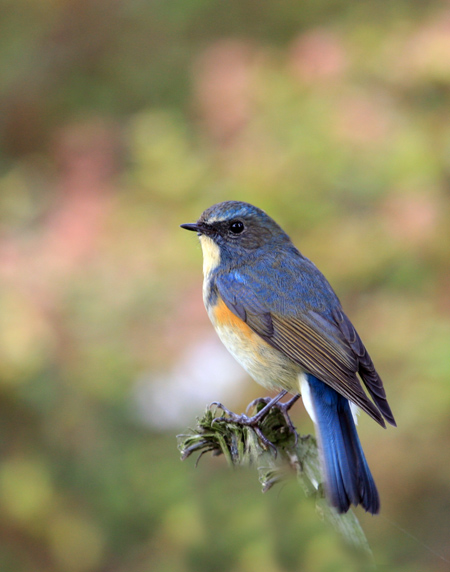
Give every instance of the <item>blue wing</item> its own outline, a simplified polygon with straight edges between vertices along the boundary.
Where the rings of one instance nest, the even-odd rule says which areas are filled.
[[[227,273],[217,272],[213,280],[213,287],[224,301],[228,308],[243,320],[266,341],[314,376],[357,405],[381,425],[385,426],[384,419],[395,426],[395,421],[387,401],[382,382],[365,347],[350,321],[343,312],[339,300],[326,279],[314,265],[294,249],[288,256],[279,252],[267,253],[264,257],[253,261],[251,274],[244,268],[239,268]],[[364,391],[357,374],[359,374],[375,404],[368,397]],[[275,288],[267,289],[268,279],[275,283]]]

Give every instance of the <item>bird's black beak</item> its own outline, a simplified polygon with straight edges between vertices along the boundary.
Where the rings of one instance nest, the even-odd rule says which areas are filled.
[[[201,229],[200,229],[198,224],[196,223],[188,223],[184,224],[181,224],[180,227],[187,230],[197,232],[201,232]]]

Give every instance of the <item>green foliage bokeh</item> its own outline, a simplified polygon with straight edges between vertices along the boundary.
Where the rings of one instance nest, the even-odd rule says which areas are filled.
[[[198,468],[179,459],[175,436],[184,427],[144,424],[134,401],[137,386],[156,372],[171,372],[195,342],[213,334],[201,304],[201,254],[194,237],[178,229],[180,223],[192,221],[211,203],[229,199],[246,200],[266,209],[289,233],[299,248],[327,275],[364,340],[384,380],[399,428],[384,431],[362,417],[359,431],[383,501],[381,517],[360,516],[379,568],[399,572],[448,570],[450,521],[450,296],[450,8],[446,3],[397,0],[387,3],[326,0],[316,3],[178,0],[174,2],[3,0],[0,27],[0,374],[0,569],[5,572],[135,572],[358,571],[371,568],[343,545],[293,485],[261,495],[254,473],[229,470],[220,459],[203,459]],[[235,404],[239,408],[265,391],[249,382]],[[312,431],[299,403],[296,421],[301,432]],[[171,410],[170,394],[162,407]]]

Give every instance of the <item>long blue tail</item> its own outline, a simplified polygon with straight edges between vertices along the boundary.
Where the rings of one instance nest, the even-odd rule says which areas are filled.
[[[380,504],[378,492],[363,452],[361,444],[358,436],[348,400],[339,394],[333,389],[313,376],[307,375],[310,393],[324,466],[327,492],[331,503],[341,514],[349,510],[350,504],[361,505],[368,512],[375,514],[379,512]]]

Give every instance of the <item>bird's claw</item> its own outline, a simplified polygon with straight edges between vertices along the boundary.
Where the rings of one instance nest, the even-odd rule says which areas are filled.
[[[209,405],[221,409],[228,417],[215,417],[212,421],[213,424],[219,421],[230,421],[242,426],[251,427],[255,432],[259,439],[267,449],[272,449],[276,458],[277,455],[277,450],[275,445],[264,435],[259,426],[260,417],[256,415],[251,418],[244,414],[238,415],[227,408],[219,402],[213,402]],[[253,403],[245,409],[247,411]],[[260,398],[265,402],[265,398]],[[267,401],[271,401],[269,397]]]
[[[243,414],[239,415],[233,412],[223,405],[222,403],[214,401],[210,404],[210,408],[213,406],[220,409],[228,416],[227,418],[223,416],[219,417],[215,417],[212,422],[213,424],[217,421],[231,420],[235,423],[242,425],[248,425],[249,418]]]
[[[267,448],[272,448],[276,455],[276,446],[264,436],[259,425],[263,418],[268,414],[272,407],[277,407],[282,414],[291,433],[294,435],[295,442],[296,446],[298,442],[298,434],[289,416],[288,412],[294,403],[299,399],[300,395],[296,395],[284,404],[278,401],[270,405],[274,400],[269,397],[255,399],[246,407],[246,413],[250,409],[262,404],[263,408],[259,410],[256,414],[251,417],[245,414],[238,415],[227,408],[221,403],[216,401],[211,403],[210,407],[214,406],[222,410],[227,417],[217,417],[213,419],[212,423],[219,421],[231,421],[242,426],[252,427],[259,438]]]
[[[278,453],[277,450],[276,446],[264,435],[259,426],[255,425],[253,429],[262,443],[265,445],[266,449],[267,449],[271,448],[274,454],[275,459],[276,458]]]
[[[284,418],[289,429],[294,436],[295,442],[296,447],[298,443],[298,434],[294,425],[288,413],[288,412],[293,405],[299,398],[301,394],[297,394],[285,403],[278,403],[274,406],[278,407]]]
[[[260,397],[255,399],[248,404],[246,408],[246,412],[250,411],[249,410],[249,409],[254,408],[258,405],[262,404],[266,405],[271,401],[271,397]]]
[[[297,394],[285,403],[279,402],[275,403],[272,407],[276,407],[281,412],[290,431],[294,436],[296,446],[298,443],[298,434],[294,425],[288,413],[290,409],[299,398],[301,394]],[[262,405],[267,406],[271,401],[271,397],[261,397],[254,400],[246,407],[246,413],[250,409],[262,404]]]

